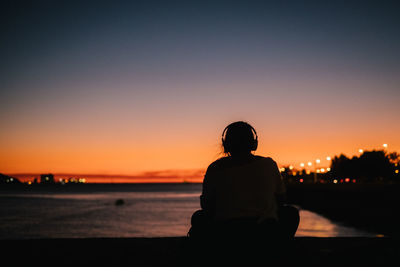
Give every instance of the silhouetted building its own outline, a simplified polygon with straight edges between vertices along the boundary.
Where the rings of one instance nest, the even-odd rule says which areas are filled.
[[[21,182],[18,179],[10,176],[6,175],[0,173],[0,184],[18,184]]]
[[[54,175],[52,174],[41,174],[40,179],[40,183],[45,184],[51,184],[55,183],[54,179]]]

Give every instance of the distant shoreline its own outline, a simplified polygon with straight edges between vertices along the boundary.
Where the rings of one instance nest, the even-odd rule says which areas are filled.
[[[126,175],[128,174],[100,174],[70,173],[53,173],[56,183],[59,179],[80,178],[84,178],[89,183],[181,183],[190,182],[201,183],[204,177],[205,170],[201,169],[194,169],[190,170],[164,170],[140,172],[136,174]],[[39,178],[42,173],[9,173],[6,175],[16,178],[24,183],[29,181],[33,182],[35,178]]]

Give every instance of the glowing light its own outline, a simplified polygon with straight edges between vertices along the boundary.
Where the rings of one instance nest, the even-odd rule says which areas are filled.
[[[345,178],[345,182],[347,183],[350,182],[350,178]]]
[[[335,178],[333,181],[334,184],[337,184],[338,182],[337,178],[336,180]]]
[[[388,147],[388,144],[385,143],[384,145],[383,143],[383,147],[386,148]]]
[[[330,155],[329,157],[328,155],[326,158],[327,161],[330,161],[331,159]]]
[[[304,183],[302,182],[304,181],[302,177],[299,181],[301,182],[299,183]]]
[[[300,166],[303,167],[306,165],[304,163],[300,163]]]
[[[398,174],[399,172],[399,170],[395,170],[395,173]]]
[[[308,164],[307,162],[308,166],[312,166],[312,162],[308,162]]]
[[[316,163],[320,163],[320,159],[316,159]]]
[[[322,174],[323,173],[325,172],[325,168],[321,168],[320,170]]]
[[[356,183],[356,179],[352,179],[352,183]]]
[[[331,169],[329,166],[326,170],[329,172]]]
[[[285,168],[283,167],[279,169],[281,170],[279,171],[284,172],[285,170]]]
[[[294,168],[291,164],[289,167],[290,171],[291,170]]]
[[[358,149],[359,153],[363,153],[363,149],[359,149],[359,151]]]

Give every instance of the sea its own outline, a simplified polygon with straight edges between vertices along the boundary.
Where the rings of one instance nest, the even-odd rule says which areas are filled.
[[[190,226],[190,218],[194,211],[200,209],[199,198],[201,191],[201,184],[182,183],[184,184],[117,184],[107,185],[91,184],[70,186],[36,187],[31,189],[17,190],[0,190],[0,239],[27,239],[60,238],[141,237],[167,237],[186,236]],[[300,211],[300,223],[296,236],[325,237],[375,236],[369,233],[334,222],[316,213],[298,207]]]

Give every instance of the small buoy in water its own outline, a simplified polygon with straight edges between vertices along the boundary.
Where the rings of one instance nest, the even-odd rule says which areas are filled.
[[[115,205],[119,206],[124,204],[125,203],[123,199],[119,199],[115,201]]]

